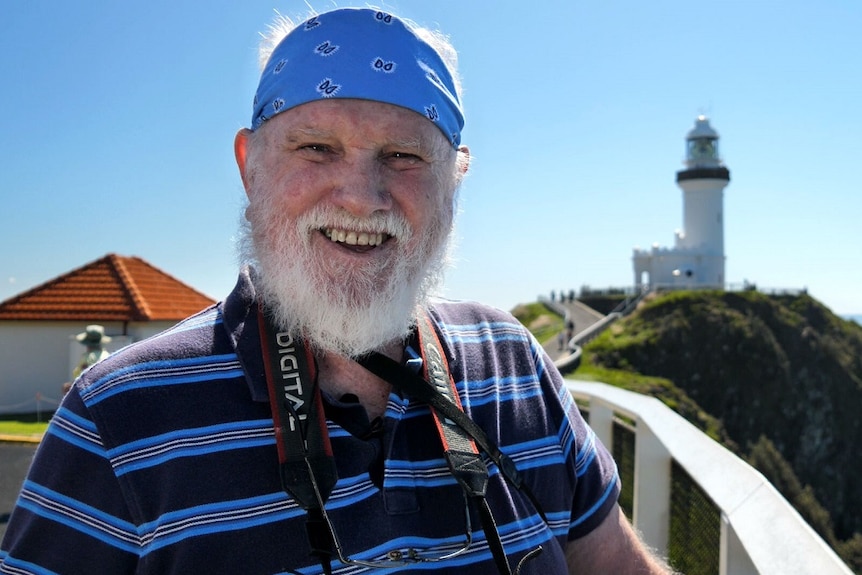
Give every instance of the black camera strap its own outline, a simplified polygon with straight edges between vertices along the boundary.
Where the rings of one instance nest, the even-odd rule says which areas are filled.
[[[323,505],[330,495],[337,481],[337,473],[326,424],[313,356],[303,343],[286,332],[279,330],[267,314],[259,307],[258,318],[262,352],[274,427],[282,487],[307,512],[306,527],[312,555],[316,557],[327,575],[331,573],[331,556],[334,543],[324,517]]]

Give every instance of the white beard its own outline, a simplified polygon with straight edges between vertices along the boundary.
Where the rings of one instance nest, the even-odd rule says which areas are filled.
[[[391,342],[405,339],[413,326],[417,309],[423,307],[441,285],[448,258],[452,228],[452,213],[447,205],[436,211],[441,214],[418,239],[405,219],[391,212],[367,219],[358,219],[338,209],[315,208],[294,221],[286,221],[275,205],[259,201],[245,211],[248,224],[242,228],[244,257],[256,267],[257,277],[255,283],[260,299],[281,328],[301,337],[316,350],[333,352],[352,358],[360,357]],[[314,250],[311,239],[325,226],[360,231],[386,231],[397,243],[390,257],[347,269],[336,269]]]

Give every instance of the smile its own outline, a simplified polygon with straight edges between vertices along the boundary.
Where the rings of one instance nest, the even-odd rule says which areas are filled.
[[[326,228],[322,230],[323,234],[332,241],[357,246],[378,246],[391,237],[389,234],[381,233],[376,233],[360,232],[331,228]]]

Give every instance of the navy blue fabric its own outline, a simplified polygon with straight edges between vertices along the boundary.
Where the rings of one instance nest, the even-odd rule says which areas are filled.
[[[246,272],[227,300],[157,336],[125,348],[83,374],[56,413],[37,454],[0,547],[0,573],[137,574],[241,573],[245,574],[320,573],[320,568],[308,554],[304,512],[282,491],[259,346],[253,287]],[[506,550],[513,562],[541,543],[545,550],[524,573],[562,573],[566,542],[593,530],[614,506],[619,490],[614,462],[581,418],[557,371],[531,336],[510,315],[481,305],[440,301],[431,309],[464,409],[516,463],[550,520],[546,525],[525,496],[504,481],[492,463],[488,497]],[[327,420],[340,478],[326,507],[347,552],[355,558],[373,559],[395,548],[446,549],[464,539],[464,505],[461,491],[447,470],[429,408],[391,394],[380,436],[362,440]],[[413,566],[417,570],[437,569],[452,574],[497,573],[486,542],[474,516],[474,542],[466,554],[443,564]],[[333,561],[335,573],[373,572]],[[380,448],[385,458],[380,478]]]

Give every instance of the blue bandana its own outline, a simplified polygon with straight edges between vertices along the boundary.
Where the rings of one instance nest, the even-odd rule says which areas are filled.
[[[347,98],[371,100],[397,105],[414,111],[428,118],[441,130],[452,145],[457,148],[464,123],[464,117],[451,74],[439,55],[431,46],[416,36],[398,17],[376,10],[343,8],[315,16],[291,31],[275,48],[263,71],[255,97],[251,128],[255,130],[278,113],[308,102],[329,98]]]

